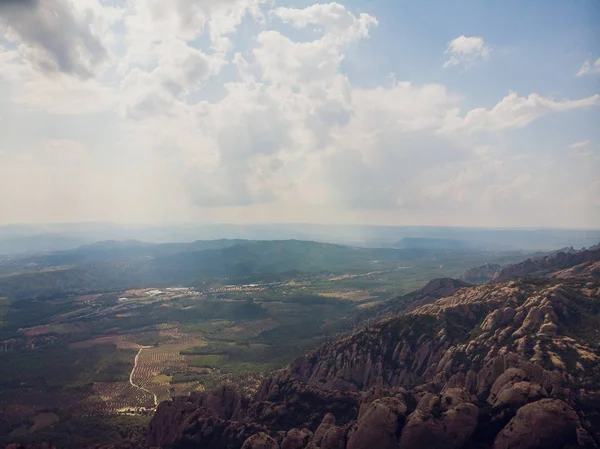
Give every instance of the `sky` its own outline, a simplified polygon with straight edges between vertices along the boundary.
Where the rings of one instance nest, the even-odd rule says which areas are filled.
[[[312,0],[0,0],[0,223],[108,221],[126,223],[228,222],[233,223],[344,223],[398,225],[600,228],[600,3],[595,0],[418,1],[362,0],[317,3]]]

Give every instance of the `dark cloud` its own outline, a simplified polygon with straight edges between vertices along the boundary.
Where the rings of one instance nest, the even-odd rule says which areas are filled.
[[[0,20],[27,48],[27,56],[36,68],[46,73],[61,72],[84,78],[93,77],[93,70],[107,58],[107,51],[98,36],[94,35],[91,29],[91,24],[94,19],[93,11],[88,11],[83,17],[77,17],[74,13],[72,4],[67,0],[0,0]]]
[[[0,0],[0,12],[4,9],[13,8],[35,8],[40,4],[39,0]]]

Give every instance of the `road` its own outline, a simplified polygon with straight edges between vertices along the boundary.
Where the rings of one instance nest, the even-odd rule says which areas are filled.
[[[152,395],[154,399],[154,405],[157,406],[158,404],[158,399],[156,394],[155,394],[143,387],[134,383],[133,380],[134,373],[137,367],[138,361],[140,355],[143,350],[144,349],[151,348],[146,346],[147,347],[142,346],[137,353],[134,361],[134,365],[131,372],[129,377],[129,381],[132,386],[137,388]]]

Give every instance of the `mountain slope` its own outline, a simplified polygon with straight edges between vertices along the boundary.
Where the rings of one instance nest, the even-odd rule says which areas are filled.
[[[497,264],[488,263],[483,265],[476,267],[471,268],[465,271],[460,277],[461,280],[472,283],[484,283],[490,281],[494,276],[502,267],[501,265]]]
[[[450,278],[437,278],[431,280],[422,288],[416,291],[385,301],[379,305],[370,309],[363,311],[360,315],[361,321],[373,317],[382,317],[387,315],[410,311],[422,305],[431,303],[443,297],[450,296],[460,289],[472,285],[462,280]]]
[[[581,262],[557,272],[554,277],[528,278],[462,288],[432,303],[422,305],[406,314],[385,318],[358,331],[327,343],[293,362],[289,368],[264,381],[254,398],[243,398],[228,387],[213,393],[203,393],[161,404],[150,425],[147,443],[152,446],[235,448],[337,448],[341,449],[394,448],[552,448],[597,447],[600,443],[600,285],[598,253],[578,255],[574,260]]]
[[[522,262],[514,264],[508,264],[504,266],[493,275],[492,281],[499,282],[520,277],[529,276],[542,276],[560,270],[565,269],[588,262],[600,259],[600,246],[596,245],[586,250],[578,251],[572,251],[572,248],[555,252],[545,256],[534,258],[530,258]]]

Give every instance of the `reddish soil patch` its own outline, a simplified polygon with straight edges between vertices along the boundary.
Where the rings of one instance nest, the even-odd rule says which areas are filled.
[[[33,418],[34,422],[33,426],[29,430],[30,432],[34,432],[42,429],[52,425],[59,421],[59,417],[55,413],[47,412],[45,413],[40,413]]]
[[[42,335],[50,333],[50,326],[46,325],[42,325],[44,326],[39,326],[29,329],[25,331],[25,335],[30,336],[35,336]]]
[[[124,292],[123,295],[125,297],[135,296],[139,296],[143,295],[147,292],[154,290],[155,289],[150,288],[147,288],[143,289],[131,289]]]
[[[78,302],[92,302],[98,298],[102,296],[102,294],[91,294],[87,295],[79,296],[77,299]]]
[[[138,349],[141,347],[133,341],[129,340],[127,336],[121,335],[112,335],[110,336],[100,337],[92,339],[79,342],[73,343],[68,347],[75,349],[88,348],[96,345],[107,344],[111,344],[115,345],[119,349]]]

